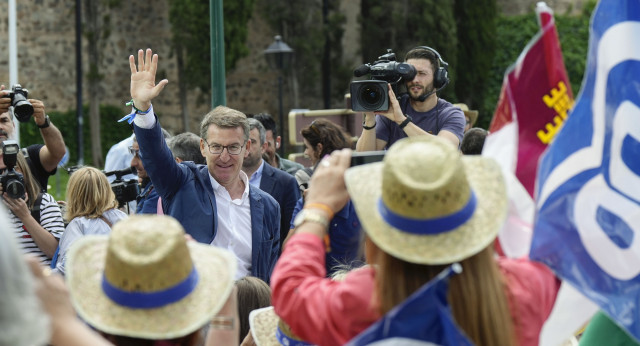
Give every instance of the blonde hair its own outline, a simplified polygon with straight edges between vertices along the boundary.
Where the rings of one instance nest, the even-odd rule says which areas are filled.
[[[67,197],[67,206],[66,219],[70,221],[75,218],[83,216],[89,218],[96,218],[102,215],[106,211],[117,207],[118,203],[109,183],[105,175],[98,169],[91,167],[82,167],[72,174],[68,182],[66,195]]]
[[[514,323],[510,314],[506,290],[506,284],[493,257],[493,245],[490,245],[479,253],[460,262],[463,272],[450,278],[448,298],[456,322],[475,345],[510,345],[515,344]],[[405,262],[377,249],[376,261],[379,269],[376,275],[376,295],[379,301],[381,313],[385,314],[395,306],[401,303],[407,298],[449,265],[424,265]]]
[[[23,176],[25,188],[28,198],[27,205],[30,210],[33,209],[34,204],[41,189],[40,185],[36,180],[31,171],[25,157],[20,150],[17,155],[17,160],[15,168],[20,171]]]

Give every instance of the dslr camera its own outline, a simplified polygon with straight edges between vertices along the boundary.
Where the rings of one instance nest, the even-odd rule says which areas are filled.
[[[28,90],[23,88],[22,88],[20,84],[14,84],[12,88],[8,95],[4,96],[11,99],[11,105],[13,108],[13,112],[17,120],[21,122],[28,122],[34,111],[32,104],[28,100]]]
[[[2,175],[0,175],[0,183],[2,184],[3,190],[9,197],[15,199],[24,198],[25,194],[25,188],[23,175],[15,171],[15,166],[17,162],[17,156],[20,149],[19,144],[14,140],[5,140],[2,144],[3,160],[6,167]]]
[[[402,81],[409,81],[413,79],[417,73],[415,68],[411,64],[397,62],[395,53],[389,48],[386,54],[378,57],[378,60],[371,64],[363,64],[354,70],[354,77],[360,77],[369,74],[371,80],[354,81],[350,85],[351,100],[352,110],[368,112],[380,110],[386,110],[389,108],[388,89],[388,83],[391,84],[394,91],[397,84]]]

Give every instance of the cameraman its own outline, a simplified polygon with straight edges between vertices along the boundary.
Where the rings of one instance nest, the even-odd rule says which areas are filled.
[[[355,151],[368,151],[388,149],[391,145],[401,138],[428,134],[443,137],[458,148],[462,139],[465,125],[465,118],[463,112],[444,99],[438,98],[437,93],[447,85],[446,64],[434,50],[427,47],[417,47],[410,50],[405,57],[406,63],[413,65],[417,71],[415,78],[405,83],[409,95],[403,95],[399,102],[389,84],[389,95],[390,105],[388,110],[373,113],[365,113],[362,134],[358,140]],[[434,84],[434,78],[438,79],[438,84]],[[438,77],[437,72],[441,73]]]
[[[36,180],[39,184],[43,192],[47,191],[48,180],[49,176],[56,173],[57,166],[63,157],[66,151],[64,141],[61,133],[51,122],[49,118],[45,113],[45,107],[41,100],[29,99],[34,109],[33,120],[40,130],[41,135],[45,144],[34,144],[26,147],[27,161],[30,169]],[[9,91],[5,89],[5,85],[0,85],[0,143],[7,139],[15,138],[15,128],[13,112],[11,105],[11,99],[7,97]]]

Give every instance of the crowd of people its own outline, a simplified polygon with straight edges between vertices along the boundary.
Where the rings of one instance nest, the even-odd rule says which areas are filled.
[[[538,345],[540,331],[555,302],[561,281],[542,263],[498,256],[495,239],[505,220],[508,204],[504,179],[496,162],[480,155],[487,131],[474,126],[479,113],[440,98],[437,93],[449,83],[447,64],[436,50],[422,46],[411,49],[404,59],[418,71],[414,79],[405,82],[406,93],[397,98],[393,88],[389,88],[390,109],[364,114],[363,131],[356,143],[342,127],[325,119],[316,119],[301,131],[311,168],[281,157],[276,152],[282,144],[272,117],[265,113],[248,116],[240,111],[219,105],[203,116],[198,134],[186,133],[173,136],[162,127],[151,102],[160,95],[168,80],[155,81],[159,58],[149,48],[129,57],[132,107],[129,117],[134,131],[123,125],[123,140],[109,151],[105,171],[134,167],[141,190],[129,208],[118,202],[105,173],[93,167],[83,167],[73,172],[68,183],[64,216],[54,198],[46,192],[46,183],[62,157],[63,140],[39,100],[30,100],[35,110],[33,119],[40,129],[45,145],[28,146],[28,156],[18,152],[16,170],[24,176],[25,195],[14,199],[0,189],[4,203],[0,215],[0,345],[247,345],[296,344],[343,345],[374,327],[380,319],[393,313],[417,292],[442,279],[440,274],[454,267],[446,297],[460,339],[479,345]],[[401,336],[417,342],[447,343],[446,339],[426,339],[421,332],[437,327],[437,317],[415,313]],[[11,140],[14,130],[10,99],[0,97],[0,140]],[[350,168],[353,151],[386,150],[383,161]]]

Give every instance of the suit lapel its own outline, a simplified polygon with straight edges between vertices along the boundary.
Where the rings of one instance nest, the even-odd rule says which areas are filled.
[[[273,195],[273,191],[275,183],[274,175],[275,173],[274,172],[275,168],[271,167],[268,163],[264,162],[263,174],[261,179],[260,188],[262,190],[266,192],[271,195]]]
[[[250,200],[251,227],[252,235],[252,273],[256,273],[260,262],[260,251],[262,240],[262,220],[264,216],[264,205],[261,196],[254,191],[255,187],[254,186],[250,186],[249,196]]]

